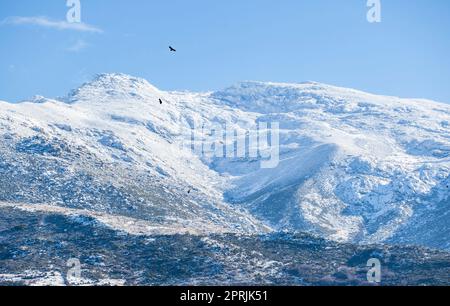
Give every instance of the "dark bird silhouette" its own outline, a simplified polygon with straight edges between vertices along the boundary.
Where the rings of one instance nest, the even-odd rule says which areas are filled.
[[[169,46],[169,50],[172,52],[176,52],[176,49],[172,48],[174,47]]]
[[[188,193],[189,195],[191,192],[191,190],[189,190]]]
[[[159,101],[160,105],[164,104],[163,103],[163,102],[160,98]]]

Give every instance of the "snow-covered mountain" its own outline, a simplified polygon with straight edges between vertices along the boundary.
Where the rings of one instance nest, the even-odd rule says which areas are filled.
[[[17,104],[0,102],[0,200],[2,207],[14,207],[29,211],[51,211],[69,215],[80,213],[93,217],[112,227],[133,233],[171,234],[180,233],[266,233],[272,231],[306,231],[340,242],[417,244],[450,250],[450,105],[431,101],[380,96],[312,82],[293,84],[243,82],[222,91],[210,93],[163,92],[142,79],[120,74],[103,74],[61,99],[36,98]],[[201,154],[185,144],[207,137],[201,133],[223,124],[233,131],[251,131],[259,122],[280,123],[280,163],[274,168],[261,168],[261,157],[225,157]],[[225,141],[224,148],[233,148],[235,143]],[[190,129],[199,126],[205,128],[201,131]]]

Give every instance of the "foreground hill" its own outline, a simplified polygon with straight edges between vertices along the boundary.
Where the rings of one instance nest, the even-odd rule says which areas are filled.
[[[367,282],[367,261],[371,258],[378,258],[382,264],[381,285],[450,285],[450,253],[415,247],[402,247],[373,245],[367,246],[335,243],[307,234],[285,234],[247,235],[224,234],[202,235],[138,235],[114,230],[91,217],[81,216],[66,216],[58,213],[36,212],[0,207],[0,285],[372,285]],[[71,267],[67,265],[72,258],[81,262],[81,278],[71,278],[68,273]]]

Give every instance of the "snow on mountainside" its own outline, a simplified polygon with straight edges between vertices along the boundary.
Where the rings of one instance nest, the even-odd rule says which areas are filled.
[[[18,104],[0,103],[0,202],[22,206],[43,204],[55,206],[59,209],[83,209],[101,214],[103,220],[107,214],[145,222],[154,231],[156,227],[169,232],[240,232],[251,233],[275,230],[309,231],[334,240],[367,243],[384,242],[418,244],[450,250],[450,106],[432,101],[378,96],[352,90],[311,82],[296,84],[244,82],[219,92],[209,93],[163,92],[142,79],[120,74],[105,74],[82,86],[60,101],[40,97]],[[257,122],[280,122],[280,164],[274,169],[261,169],[258,157],[218,157],[202,155],[183,145],[192,141],[190,128],[202,126],[207,130],[221,124],[233,130],[246,131],[253,129]],[[226,142],[223,146],[230,148],[235,144]]]
[[[192,233],[196,234],[216,232],[264,232],[269,229],[244,212],[232,207],[223,201],[220,192],[215,188],[215,184],[220,184],[221,178],[187,151],[182,151],[170,141],[179,116],[175,105],[162,108],[157,102],[160,95],[145,81],[122,75],[101,75],[91,83],[83,86],[68,97],[66,103],[50,100],[44,103],[26,102],[18,104],[1,103],[0,108],[0,202],[17,203],[18,208],[24,208],[24,204],[43,204],[110,214],[112,219],[107,224],[121,216],[134,219],[130,223],[130,228],[147,221],[152,233],[159,227],[161,233]],[[133,95],[134,90],[141,92],[145,99]]]
[[[450,166],[450,106],[425,100],[411,100],[371,95],[361,92],[316,83],[288,84],[245,82],[213,95],[216,101],[242,110],[261,113],[258,120],[281,122],[281,162],[277,169],[251,171],[235,178],[235,188],[228,191],[228,198],[234,202],[241,203],[256,215],[270,220],[270,224],[278,228],[307,229],[333,239],[371,243],[387,241],[425,244],[430,246],[450,248],[449,184]]]

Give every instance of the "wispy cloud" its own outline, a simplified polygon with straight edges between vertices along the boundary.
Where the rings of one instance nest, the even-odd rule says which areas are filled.
[[[67,51],[74,52],[79,52],[89,46],[89,44],[84,41],[85,40],[79,39],[73,45],[68,48],[67,47]]]
[[[103,33],[103,30],[94,26],[84,23],[72,23],[65,21],[51,20],[46,17],[24,17],[17,16],[13,17],[9,17],[3,20],[0,24],[13,25],[31,25],[49,28],[60,30],[70,30],[84,32],[99,33]]]

